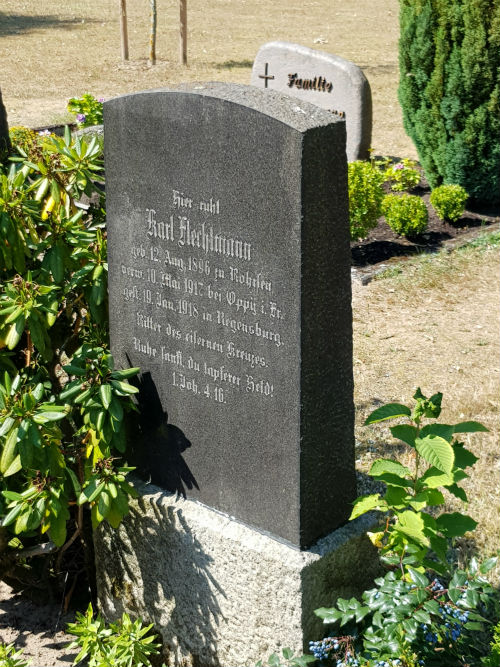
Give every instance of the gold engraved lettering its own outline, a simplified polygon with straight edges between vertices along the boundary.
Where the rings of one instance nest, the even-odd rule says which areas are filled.
[[[305,79],[299,78],[297,73],[292,74],[288,74],[288,82],[287,84],[289,88],[295,87],[299,89],[310,90],[314,90],[320,92],[324,92],[331,93],[333,89],[333,83],[327,81],[324,77],[320,76],[313,79]]]

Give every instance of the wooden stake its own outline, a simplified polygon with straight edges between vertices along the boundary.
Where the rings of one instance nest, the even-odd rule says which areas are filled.
[[[127,19],[126,0],[119,0],[120,8],[120,22],[121,44],[121,52],[122,60],[127,61],[129,58],[128,40],[127,23]]]
[[[157,13],[156,0],[150,0],[151,11],[150,14],[150,45],[149,62],[153,67],[156,63],[156,37],[157,17]]]
[[[180,4],[179,6],[180,10],[180,62],[183,66],[187,64],[187,0],[179,0]]]

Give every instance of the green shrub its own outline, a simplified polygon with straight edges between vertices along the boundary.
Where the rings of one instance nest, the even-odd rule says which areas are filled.
[[[446,183],[456,183],[465,188],[472,198],[489,202],[500,201],[500,64],[500,13],[498,3],[490,0],[456,0],[449,2],[438,0],[400,0],[400,32],[399,51],[400,73],[399,98],[402,107],[404,127],[416,146],[421,164],[431,188]]]
[[[390,428],[393,437],[405,443],[412,455],[411,464],[405,465],[394,459],[378,459],[373,462],[369,474],[374,479],[385,484],[384,492],[360,497],[355,501],[351,520],[371,511],[381,512],[378,531],[367,534],[380,553],[381,560],[389,570],[386,575],[375,580],[374,588],[364,592],[359,600],[338,598],[334,607],[317,609],[315,613],[326,623],[338,625],[338,634],[310,644],[311,651],[322,663],[346,667],[356,665],[414,667],[421,665],[464,667],[477,664],[488,650],[488,627],[498,605],[498,593],[484,577],[496,564],[497,558],[491,558],[480,565],[473,557],[466,570],[456,569],[450,558],[450,548],[454,539],[476,529],[476,520],[459,512],[437,512],[445,503],[444,490],[467,504],[467,494],[458,484],[469,476],[465,470],[473,466],[478,458],[460,442],[461,434],[488,430],[478,422],[467,421],[452,425],[436,423],[441,411],[442,394],[439,392],[428,398],[418,388],[413,409],[395,402],[379,407],[366,419],[365,426],[392,419],[396,424]]]
[[[89,667],[147,667],[151,665],[150,657],[159,653],[160,644],[154,643],[155,635],[149,634],[153,624],[144,627],[140,619],[132,622],[128,614],[123,613],[121,620],[107,625],[99,613],[95,618],[92,607],[90,603],[85,614],[77,613],[76,622],[67,624],[67,632],[77,637],[67,648],[71,649],[80,648],[80,652],[73,662],[75,666],[87,657]]]
[[[443,185],[434,189],[430,196],[430,202],[440,219],[454,222],[460,218],[464,211],[468,195],[464,188],[459,185]]]
[[[384,179],[389,182],[390,186],[393,191],[399,192],[411,189],[419,184],[421,179],[420,174],[416,168],[415,170],[416,162],[406,158],[401,161],[388,167],[384,172]]]
[[[107,322],[107,256],[102,169],[102,146],[97,139],[72,139],[67,128],[65,137],[47,136],[34,139],[28,132],[23,148],[12,154],[8,168],[0,169],[0,521],[0,579],[6,571],[22,578],[31,549],[43,542],[57,558],[55,572],[62,572],[61,559],[71,544],[86,544],[85,512],[89,510],[94,527],[103,520],[116,527],[128,512],[128,499],[137,493],[126,480],[130,469],[122,459],[125,454],[125,412],[134,409],[130,396],[139,390],[127,382],[139,369],[116,370],[109,349]],[[97,201],[87,212],[76,206],[85,194]],[[42,567],[40,558],[29,561],[31,567]]]
[[[3,643],[0,643],[0,667],[28,667],[31,661],[26,661],[22,656],[22,650],[16,651],[14,644],[7,645]]]
[[[405,194],[403,195],[391,195],[385,195],[382,206],[382,211],[388,225],[395,233],[406,236],[412,236],[420,234],[425,231],[428,223],[428,212],[425,203],[417,196]]]
[[[485,667],[498,667],[500,664],[500,622],[496,624],[493,633],[493,640],[490,645],[490,654],[486,657],[482,658],[482,665]]]
[[[72,98],[68,101],[67,110],[72,113],[76,114],[78,124],[82,127],[86,127],[103,124],[103,98],[97,99],[93,95],[86,93],[80,98]]]
[[[357,161],[348,164],[349,215],[351,239],[356,240],[366,237],[369,231],[376,227],[378,219],[381,215],[381,206],[384,195],[382,188],[384,177],[378,169],[369,162]]]

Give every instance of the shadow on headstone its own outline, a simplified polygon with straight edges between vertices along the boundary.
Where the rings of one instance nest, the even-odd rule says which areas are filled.
[[[164,643],[162,661],[173,655],[189,652],[192,657],[192,667],[203,667],[207,664],[220,665],[217,655],[216,634],[215,630],[223,616],[216,596],[226,597],[225,593],[210,571],[213,558],[204,551],[183,517],[182,509],[174,510],[172,506],[168,507],[141,499],[138,506],[133,506],[126,520],[128,542],[114,540],[114,531],[109,532],[110,541],[100,551],[99,556],[106,559],[109,585],[108,599],[112,599],[116,617],[125,609],[132,610],[154,625],[164,638],[176,637],[175,644]],[[158,526],[165,527],[158,537]],[[135,587],[141,588],[139,596]],[[150,539],[153,534],[159,539]]]
[[[150,481],[170,491],[186,497],[186,490],[199,489],[198,483],[183,457],[183,453],[186,449],[191,447],[191,443],[182,430],[173,424],[168,424],[168,414],[164,410],[154,381],[149,371],[142,374],[132,383],[139,388],[138,403],[140,414],[135,426],[135,436],[133,440],[135,444],[133,457],[139,476],[146,481]]]

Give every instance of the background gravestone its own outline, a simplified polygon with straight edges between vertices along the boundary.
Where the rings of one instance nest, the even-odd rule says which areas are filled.
[[[202,84],[181,91],[157,90],[120,97],[104,104],[111,344],[118,365],[141,367],[141,418],[136,450],[140,469],[146,478],[168,490],[177,491],[303,548],[346,521],[355,492],[353,430],[350,265],[344,122],[317,107],[274,92],[226,84]]]
[[[338,56],[290,43],[277,41],[265,44],[260,49],[254,62],[251,78],[251,84],[258,87],[277,90],[312,103],[341,116],[346,118],[347,140],[346,150],[348,161],[368,159],[371,145],[372,115],[372,103],[369,83],[361,69],[353,63]]]

